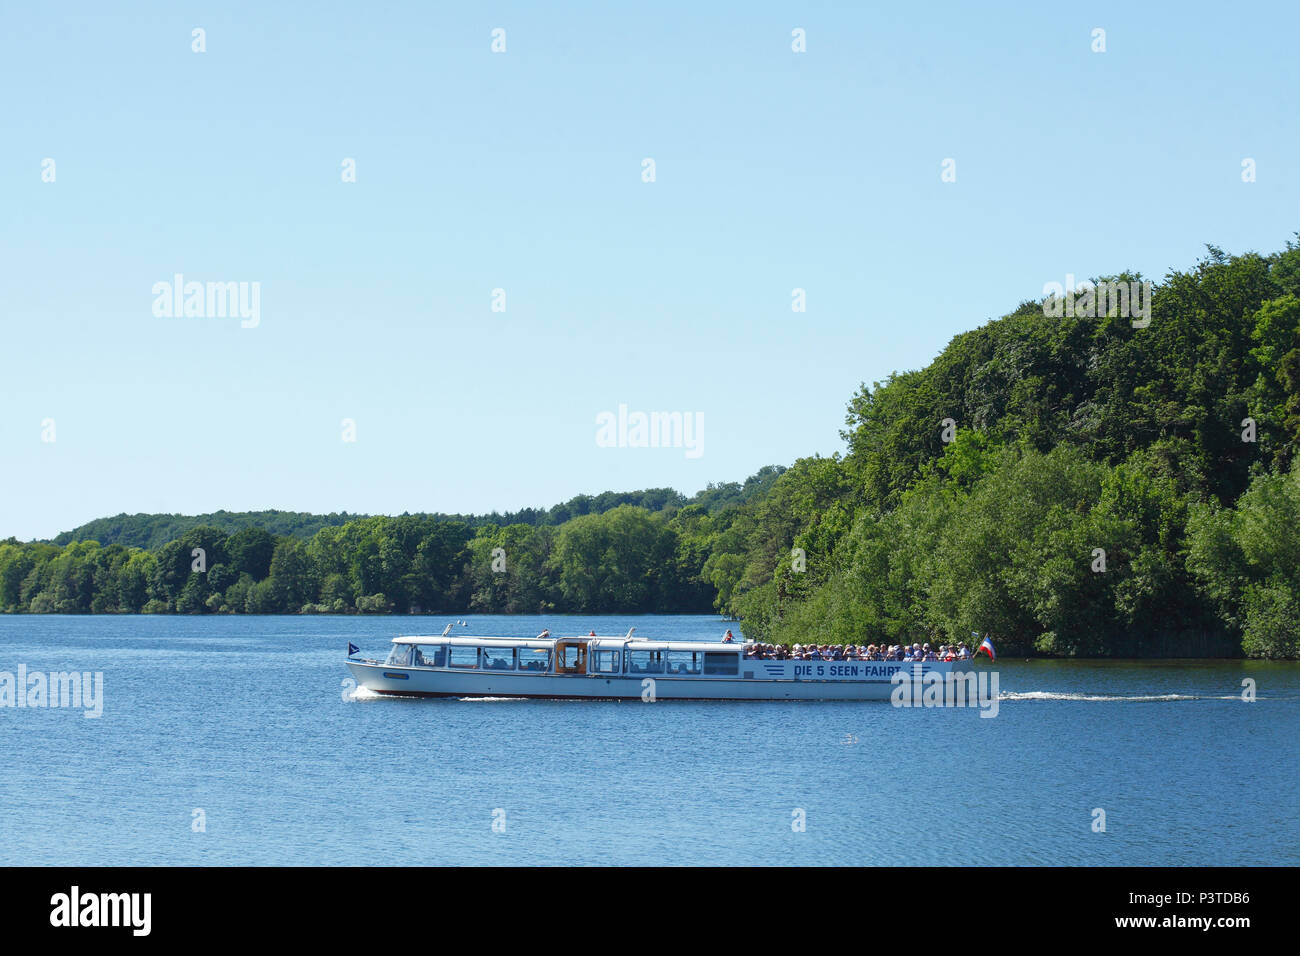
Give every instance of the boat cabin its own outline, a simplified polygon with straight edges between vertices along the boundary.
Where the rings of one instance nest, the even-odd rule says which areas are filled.
[[[509,639],[467,636],[463,637],[396,637],[386,662],[389,666],[513,671],[572,676],[669,677],[739,677],[743,644],[636,640],[624,637],[582,637],[547,639]]]

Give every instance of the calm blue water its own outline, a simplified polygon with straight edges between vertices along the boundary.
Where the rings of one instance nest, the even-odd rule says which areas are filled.
[[[894,708],[885,703],[725,703],[344,699],[344,647],[349,640],[376,657],[396,633],[438,633],[450,618],[182,617],[0,617],[0,671],[102,670],[106,704],[99,720],[73,710],[0,708],[0,864],[743,864],[1298,864],[1300,756],[1300,665],[1251,663],[998,663],[1003,699],[998,717],[983,720],[975,710]],[[480,617],[460,633],[621,632],[634,623],[645,637],[717,638],[727,625],[713,617]],[[1243,677],[1255,678],[1260,700],[1248,705],[1239,699]],[[1107,833],[1092,833],[1092,809],[1105,809]],[[194,809],[205,811],[207,832],[192,832]],[[791,830],[796,807],[806,813],[806,831]],[[497,809],[505,810],[505,833],[491,829]]]

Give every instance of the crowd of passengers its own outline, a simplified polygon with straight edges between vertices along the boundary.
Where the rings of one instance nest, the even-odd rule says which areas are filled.
[[[790,660],[870,661],[950,661],[971,659],[970,650],[964,645],[939,645],[936,650],[929,643],[906,645],[835,645],[795,644],[791,646],[759,643],[750,643],[745,646],[744,655],[745,659]]]

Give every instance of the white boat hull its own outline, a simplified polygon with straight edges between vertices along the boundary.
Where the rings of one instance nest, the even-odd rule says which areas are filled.
[[[347,665],[361,687],[386,695],[446,697],[506,697],[560,699],[648,699],[651,691],[656,700],[888,700],[894,688],[893,675],[904,668],[912,677],[921,674],[961,674],[972,670],[971,661],[912,663],[908,662],[818,661],[743,661],[739,677],[677,676],[666,674],[595,674],[575,675],[488,670],[398,666],[349,659]]]

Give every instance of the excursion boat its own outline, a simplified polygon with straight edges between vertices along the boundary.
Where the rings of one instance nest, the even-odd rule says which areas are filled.
[[[441,636],[398,636],[385,661],[348,658],[347,665],[360,686],[384,695],[443,697],[505,697],[559,699],[734,700],[886,700],[891,696],[893,676],[905,668],[910,675],[966,673],[972,669],[972,661],[937,662],[776,660],[746,658],[744,644],[727,642],[662,641],[634,639],[631,630],[623,637],[595,636],[553,638],[546,632],[533,639],[464,636],[450,637],[451,624]]]

